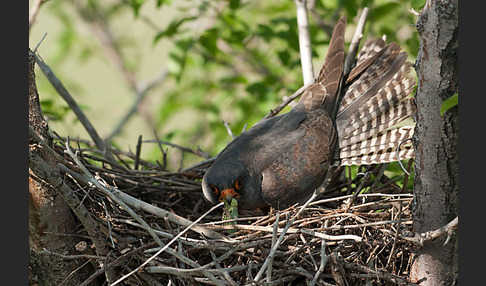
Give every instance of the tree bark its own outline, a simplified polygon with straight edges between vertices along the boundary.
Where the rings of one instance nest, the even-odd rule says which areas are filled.
[[[446,224],[456,217],[458,213],[458,155],[457,151],[458,137],[458,106],[451,108],[442,117],[440,113],[442,102],[458,91],[458,67],[457,63],[458,49],[458,0],[440,1],[428,0],[417,21],[417,27],[420,37],[420,47],[416,65],[416,69],[418,77],[418,87],[416,96],[417,110],[417,122],[414,138],[414,145],[416,152],[415,177],[414,187],[415,197],[413,212],[413,227],[415,232],[426,232],[440,227]],[[456,285],[458,275],[458,249],[457,238],[453,235],[447,245],[442,245],[447,237],[442,237],[424,244],[422,248],[416,252],[411,269],[410,276],[412,282],[424,281],[419,285]]]
[[[79,269],[75,275],[67,276],[86,261],[78,260],[66,260],[58,256],[46,254],[43,249],[64,255],[75,252],[74,245],[81,240],[62,234],[72,234],[76,232],[76,221],[70,209],[61,196],[56,193],[55,188],[49,181],[63,182],[61,176],[52,171],[56,169],[56,161],[51,155],[29,135],[29,244],[30,251],[29,278],[30,285],[59,285],[64,282],[64,285],[78,285],[83,281],[81,273],[87,273],[85,269]],[[34,66],[35,61],[29,49],[28,62],[28,72],[29,126],[47,146],[52,147],[52,139],[49,135],[47,122],[43,119],[35,81]]]

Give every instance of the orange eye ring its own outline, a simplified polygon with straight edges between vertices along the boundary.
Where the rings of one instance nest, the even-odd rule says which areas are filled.
[[[210,185],[211,190],[213,191],[216,196],[218,196],[220,192],[219,191],[219,190],[216,186],[212,185]]]
[[[234,184],[235,190],[240,190],[241,186],[240,182],[237,178],[237,180],[235,180]]]

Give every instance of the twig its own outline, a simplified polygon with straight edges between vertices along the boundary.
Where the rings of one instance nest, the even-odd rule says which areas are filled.
[[[35,59],[41,70],[58,93],[66,102],[76,115],[79,120],[99,150],[103,152],[105,157],[110,161],[115,162],[115,160],[108,147],[105,143],[101,138],[96,130],[84,113],[80,108],[74,99],[66,89],[62,83],[53,72],[49,66],[36,54],[34,54]]]
[[[146,248],[153,246],[156,242],[152,242],[135,249],[132,250],[124,254],[123,254],[114,260],[109,263],[105,265],[100,269],[99,269],[88,277],[84,282],[79,285],[80,286],[86,286],[90,285],[91,282],[104,272],[107,271],[112,268],[121,264],[126,260],[132,256],[132,255],[145,249]]]
[[[409,282],[406,280],[396,275],[380,270],[376,270],[369,267],[358,264],[357,263],[347,262],[342,259],[342,257],[337,257],[337,261],[344,266],[344,268],[352,270],[359,271],[375,275],[375,277],[390,281],[396,284],[397,285],[407,285],[411,286],[413,285],[415,286],[419,284],[417,284]]]
[[[409,237],[401,236],[402,239],[412,242],[420,246],[423,246],[424,242],[428,241],[433,240],[447,233],[447,237],[444,243],[444,245],[449,241],[450,237],[455,231],[457,229],[458,223],[458,217],[455,217],[454,219],[447,224],[437,229],[421,233],[415,233],[414,237]]]
[[[231,138],[232,139],[234,139],[235,138],[233,133],[232,132],[231,128],[229,126],[228,122],[224,121],[223,122],[223,123],[227,131],[227,132]]]
[[[299,210],[296,215],[291,218],[287,223],[283,230],[274,246],[272,247],[270,252],[264,263],[257,274],[254,279],[254,282],[258,282],[266,269],[270,261],[273,257],[274,256],[276,251],[283,239],[286,233],[295,220],[309,204],[311,202],[317,197],[317,193],[315,190],[312,195],[306,202]]]
[[[397,160],[399,164],[399,165],[404,173],[408,176],[411,174],[404,168],[404,167],[399,157],[399,152],[402,144],[408,141],[410,141],[413,139],[411,138],[407,138],[402,141],[402,143],[401,141],[397,147],[396,151],[397,155]]]
[[[75,273],[81,269],[86,265],[91,262],[89,259],[86,261],[78,267],[69,273],[61,283],[59,283],[59,286],[61,286],[65,284]]]
[[[351,42],[345,61],[343,73],[346,77],[348,75],[355,60],[359,44],[360,41],[363,35],[364,34],[362,34],[368,13],[368,8],[364,7],[361,13],[360,18],[356,27],[356,29]]]
[[[227,281],[230,285],[234,286],[238,285],[231,277],[226,269],[223,269],[219,263],[220,262],[216,262],[217,258],[213,251],[211,249],[210,252],[212,258],[215,263],[216,268],[221,272],[223,276]]]
[[[149,213],[162,218],[166,218],[170,221],[177,224],[185,227],[194,223],[189,220],[161,208],[152,205],[127,194],[118,190],[117,191],[117,196],[127,204],[132,207],[138,210],[142,210]],[[232,240],[219,233],[210,230],[202,226],[198,225],[194,226],[190,229],[207,237],[212,238],[220,239],[227,242],[232,242]],[[91,182],[88,177],[84,176],[72,171],[64,166],[61,165],[65,171],[69,172],[73,176],[78,179],[86,183],[90,183]]]
[[[74,260],[82,258],[91,259],[104,259],[107,257],[101,256],[84,254],[76,255],[65,255],[63,254],[50,251],[44,248],[44,249],[39,252],[39,254],[45,254],[57,256],[67,260]]]
[[[300,57],[302,69],[303,76],[303,80],[304,84],[308,84],[314,82],[314,74],[312,62],[312,55],[310,39],[309,32],[308,17],[307,13],[306,0],[294,0],[296,5],[297,19],[298,28],[299,44]]]
[[[151,140],[145,140],[142,142],[147,143],[158,143],[176,148],[184,152],[187,152],[203,158],[208,159],[210,158],[209,154],[200,150],[194,150],[190,148],[186,147],[173,143],[166,141],[154,139],[149,139]]]
[[[82,19],[86,22],[93,33],[99,40],[104,51],[108,58],[113,62],[120,72],[129,86],[133,91],[137,91],[137,83],[134,74],[128,68],[121,54],[119,45],[116,41],[106,19],[105,15],[103,15],[102,9],[97,9],[96,5],[88,5],[84,6],[82,5],[83,1],[73,1],[74,7]]]
[[[295,92],[285,100],[278,106],[274,109],[270,110],[270,112],[262,119],[267,119],[276,115],[291,102],[294,100],[304,92],[312,83],[307,83],[309,84],[305,84],[301,87]]]
[[[33,53],[36,54],[38,49],[40,46],[42,42],[43,42],[47,35],[47,32],[45,32],[42,37],[39,41],[34,48]]]
[[[318,270],[315,274],[313,279],[310,284],[310,286],[314,286],[315,285],[320,274],[323,272],[328,259],[328,258],[325,252],[325,245],[326,247],[325,239],[322,239],[321,242],[321,249],[320,253],[321,257],[320,265]]]
[[[138,170],[139,166],[140,155],[141,151],[142,141],[142,135],[139,135],[136,147],[136,152],[135,157],[133,170]]]
[[[362,180],[359,186],[354,193],[350,199],[346,207],[344,212],[348,212],[349,208],[351,207],[358,195],[361,191],[365,185],[368,181],[369,176],[370,178],[371,172],[372,171],[367,171],[365,175],[361,180]]]
[[[272,237],[272,241],[271,248],[273,248],[276,243],[277,239],[279,219],[280,215],[278,211],[277,210],[276,218],[274,223]],[[266,273],[266,282],[271,282],[272,271],[273,263],[273,257],[271,257],[269,262]]]
[[[358,236],[354,235],[329,235],[311,230],[307,229],[300,229],[300,232],[317,237],[321,238],[323,240],[353,240],[357,242],[361,242],[362,240],[362,238]]]
[[[163,244],[159,237],[155,234],[150,226],[137,214],[121,199],[119,193],[123,193],[117,189],[113,187],[108,185],[104,186],[98,181],[80,161],[76,155],[72,151],[69,146],[69,139],[66,143],[66,148],[65,152],[71,157],[86,176],[88,181],[95,185],[99,190],[119,205],[126,211],[136,220],[146,228],[148,232],[157,243],[162,246]]]
[[[165,81],[168,73],[168,69],[164,69],[158,77],[154,79],[143,87],[138,91],[136,91],[136,97],[134,101],[128,110],[125,114],[115,126],[110,134],[106,138],[107,141],[110,141],[121,132],[131,118],[138,110],[140,105],[146,97],[148,95],[149,91]]]
[[[414,161],[412,157],[411,159],[409,159],[407,166],[407,172],[404,176],[402,187],[402,188],[401,192],[404,193],[407,189],[408,181],[410,176],[408,175],[410,172],[412,165],[413,161]]]
[[[340,256],[336,251],[334,251],[330,254],[331,268],[331,273],[333,278],[339,286],[347,286],[349,285],[346,279],[345,273],[341,257]]]
[[[31,29],[31,28],[35,22],[36,19],[41,5],[45,3],[48,0],[34,0],[32,7],[29,13],[29,34]]]
[[[141,269],[147,264],[161,253],[164,251],[174,242],[181,236],[206,216],[210,213],[224,204],[225,203],[221,202],[213,207],[188,226],[181,232],[177,235],[168,243],[156,253],[139,266],[129,273],[123,276],[119,279],[110,285],[110,286],[114,286],[118,284]]]
[[[389,256],[386,263],[385,268],[387,268],[391,261],[391,259],[395,251],[396,244],[399,232],[400,227],[400,223],[399,221],[396,225],[396,228],[393,243]],[[402,204],[403,203],[399,202],[399,209],[397,214],[395,218],[399,220],[400,220],[402,212]],[[393,217],[392,218],[393,220]]]

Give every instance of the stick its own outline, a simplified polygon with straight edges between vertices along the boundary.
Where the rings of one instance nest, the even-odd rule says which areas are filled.
[[[117,190],[116,195],[127,204],[132,207],[138,210],[142,210],[149,213],[164,219],[167,218],[171,222],[185,227],[193,223],[192,221],[161,208],[152,205],[129,195],[121,191]],[[234,241],[228,238],[223,235],[208,229],[202,226],[193,226],[191,230],[199,233],[207,237],[212,238],[220,239],[227,242],[232,242]],[[87,183],[92,182],[86,177],[74,172],[62,165],[61,164],[63,170],[69,172],[72,176],[81,181]]]
[[[262,119],[267,119],[276,115],[277,114],[291,102],[303,93],[304,90],[312,84],[312,81],[311,83],[305,84],[301,87],[283,102],[278,106],[274,109],[273,109]]]
[[[348,51],[348,55],[346,56],[343,73],[346,77],[348,75],[351,70],[352,65],[356,57],[357,52],[359,44],[360,41],[363,35],[364,34],[362,34],[368,13],[368,9],[366,6],[362,11],[354,34],[349,48]]]
[[[272,242],[271,249],[276,244],[277,238],[277,232],[279,221],[280,214],[277,211],[276,218],[276,219],[274,223],[272,237]],[[271,280],[272,271],[273,263],[273,257],[272,257],[269,262],[269,266],[268,264],[266,275],[267,274],[266,282],[270,282]]]
[[[156,253],[139,266],[129,273],[123,276],[119,279],[110,285],[110,286],[114,286],[118,284],[141,269],[147,264],[161,253],[164,251],[174,242],[181,236],[206,216],[210,213],[224,204],[225,203],[221,202],[220,203],[212,207],[212,208],[202,215],[196,220],[177,235],[168,243]]]
[[[228,122],[227,122],[223,120],[223,123],[227,131],[227,132],[231,138],[232,139],[236,138],[234,136],[234,135],[231,130],[229,126]]]
[[[312,55],[309,31],[307,9],[306,4],[307,0],[294,0],[296,5],[297,19],[298,28],[299,44],[300,57],[302,69],[303,76],[303,80],[304,84],[312,83],[314,80],[314,74],[312,62]]]
[[[445,234],[449,235],[444,243],[444,246],[449,240],[449,238],[452,234],[457,228],[458,224],[458,219],[457,215],[454,219],[447,224],[437,229],[422,233],[416,233],[414,237],[405,237],[401,236],[401,238],[419,245],[423,246],[424,242],[432,240],[437,238]]]
[[[122,192],[111,186],[104,186],[95,178],[93,176],[86,167],[82,164],[78,158],[72,151],[69,146],[69,139],[66,143],[66,148],[65,152],[72,158],[85,175],[87,177],[88,181],[95,185],[102,192],[109,197],[118,204],[126,211],[136,220],[147,229],[148,232],[152,237],[159,245],[163,246],[163,244],[159,237],[154,233],[152,228],[137,214],[122,200],[121,200],[117,194]]]
[[[318,270],[315,274],[313,279],[310,284],[310,286],[314,286],[315,285],[320,274],[323,272],[328,259],[327,255],[325,253],[325,248],[326,242],[325,244],[325,239],[322,239],[321,242],[321,249],[320,253],[321,257],[320,265]]]
[[[141,151],[142,139],[142,135],[139,135],[136,147],[136,152],[135,157],[133,170],[138,170],[139,166],[140,155]]]
[[[41,70],[46,77],[59,94],[66,102],[73,111],[95,144],[99,150],[101,150],[106,158],[115,163],[115,160],[109,149],[101,138],[96,130],[84,113],[79,107],[77,103],[51,69],[37,54],[34,54],[35,59]]]
[[[162,140],[152,139],[148,139],[150,140],[145,140],[142,142],[147,143],[158,143],[164,145],[165,145],[176,148],[182,151],[183,152],[187,152],[203,158],[205,159],[209,159],[210,158],[209,154],[203,151],[199,150],[194,150],[190,148],[182,146],[177,144]]]
[[[131,106],[125,114],[115,126],[110,134],[106,138],[107,141],[110,141],[123,130],[123,128],[131,118],[137,111],[140,105],[146,97],[150,90],[157,86],[165,81],[168,73],[168,69],[164,69],[159,76],[147,84],[145,84],[145,87],[141,88],[140,91],[136,91],[136,97],[134,101]]]
[[[48,0],[34,0],[33,5],[29,13],[29,34],[31,29],[31,28],[35,22],[37,16],[40,9],[40,6],[46,2]]]
[[[254,279],[254,282],[258,282],[266,269],[270,261],[273,257],[274,256],[276,251],[283,239],[286,233],[295,220],[309,204],[311,202],[317,197],[317,193],[315,190],[312,195],[306,202],[299,210],[296,215],[289,220],[283,230],[274,246],[272,247],[270,252],[267,258],[257,274]]]

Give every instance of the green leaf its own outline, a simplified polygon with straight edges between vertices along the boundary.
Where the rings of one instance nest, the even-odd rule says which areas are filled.
[[[200,36],[199,42],[204,48],[207,52],[214,56],[218,51],[217,45],[216,43],[218,39],[219,35],[219,29],[217,28],[212,28],[207,30]]]
[[[137,17],[139,13],[139,11],[142,5],[145,1],[146,0],[130,0],[129,3],[129,4],[132,8],[135,16]]]
[[[191,17],[185,17],[180,19],[174,20],[170,22],[166,29],[163,30],[158,33],[157,34],[154,38],[153,42],[154,44],[158,42],[161,39],[165,37],[169,38],[174,36],[175,35],[180,32],[180,29],[181,25],[188,21],[191,21],[198,18],[194,16],[189,16]]]
[[[221,78],[220,81],[222,84],[227,85],[232,85],[240,83],[241,84],[245,84],[248,82],[246,78],[242,75],[233,75],[231,76],[226,76]]]
[[[269,42],[275,35],[275,33],[270,26],[262,24],[258,24],[257,27],[256,34],[261,37],[267,42]]]
[[[170,4],[171,2],[171,0],[157,0],[156,3],[156,7],[159,8],[164,4]]]
[[[368,18],[367,22],[372,22],[381,21],[381,19],[388,15],[390,15],[397,9],[401,7],[400,3],[393,2],[389,2],[382,5],[378,6],[373,9],[371,9]]]
[[[278,51],[277,54],[280,60],[285,66],[289,66],[291,57],[290,52],[289,54],[288,50],[284,49],[285,50]]]
[[[446,111],[452,108],[457,105],[458,105],[458,93],[456,93],[443,101],[440,111],[441,116],[443,116]]]
[[[422,9],[425,4],[425,0],[411,0],[411,5],[413,9],[417,10],[417,11]]]
[[[240,0],[230,0],[230,9],[235,10],[239,8],[241,3],[240,4]]]
[[[259,96],[263,96],[267,93],[269,89],[268,84],[262,81],[261,81],[250,84],[246,87],[246,91],[252,94]]]

